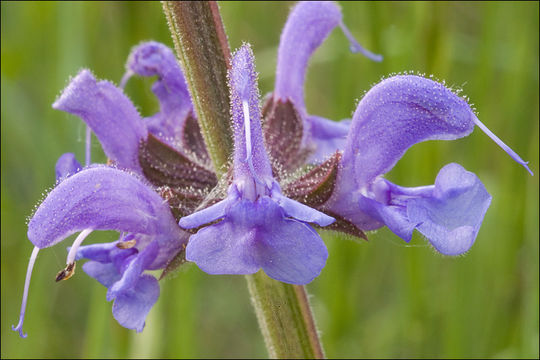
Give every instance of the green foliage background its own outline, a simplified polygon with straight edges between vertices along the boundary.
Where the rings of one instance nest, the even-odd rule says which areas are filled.
[[[309,112],[335,119],[350,117],[359,98],[370,86],[392,73],[407,71],[432,75],[464,90],[478,111],[480,119],[531,164],[536,175],[532,178],[478,129],[468,138],[450,142],[428,142],[414,146],[387,176],[404,186],[431,184],[441,166],[455,161],[477,174],[494,198],[474,246],[466,256],[444,257],[433,251],[417,233],[409,246],[385,228],[370,235],[370,241],[359,243],[334,235],[324,235],[330,256],[321,276],[307,287],[328,357],[416,357],[420,358],[539,357],[539,236],[538,207],[539,151],[538,2],[454,2],[384,3],[343,2],[344,19],[355,36],[366,47],[386,57],[380,64],[349,52],[345,37],[336,29],[313,57],[305,87]],[[121,328],[113,319],[104,288],[80,270],[73,279],[56,285],[53,277],[64,265],[68,241],[39,253],[32,281],[25,330],[30,335],[24,340],[9,329],[17,321],[27,263],[32,247],[26,236],[26,220],[47,190],[54,185],[54,163],[62,153],[71,151],[84,161],[84,125],[75,117],[53,110],[50,104],[80,68],[90,68],[100,78],[119,82],[130,47],[144,40],[154,39],[173,46],[159,2],[38,2],[1,2],[1,358],[186,357],[267,357],[244,280],[241,276],[209,276],[191,264],[161,284],[161,296],[141,334]],[[220,6],[232,49],[247,41],[254,46],[262,94],[272,91],[277,47],[281,30],[292,2],[224,2]],[[152,114],[158,106],[150,90],[152,79],[134,79],[125,89],[144,115]],[[115,240],[113,232],[92,234],[88,243]],[[95,162],[106,160],[96,140],[92,150]]]

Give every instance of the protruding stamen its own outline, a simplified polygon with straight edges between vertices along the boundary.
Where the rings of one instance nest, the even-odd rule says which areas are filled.
[[[134,74],[134,72],[128,69],[124,75],[123,76],[120,82],[119,86],[122,90],[124,89],[127,82]]]
[[[74,262],[67,265],[66,268],[58,272],[55,279],[56,282],[69,279],[74,273],[75,272],[76,264],[75,262]]]
[[[92,132],[89,126],[87,124],[86,129],[86,147],[85,162],[85,166],[89,166],[91,162],[91,138]]]
[[[116,244],[116,247],[120,249],[129,249],[135,246],[136,244],[136,240],[134,239],[126,241],[121,241]]]
[[[245,161],[246,161],[250,170],[251,174],[256,182],[262,185],[265,185],[259,178],[256,173],[253,165],[252,158],[251,130],[250,118],[249,111],[249,105],[247,100],[243,100],[242,103],[243,107],[244,123],[245,134],[246,152],[246,157]]]
[[[351,52],[356,53],[360,52],[361,53],[366,57],[372,60],[377,62],[381,62],[383,60],[383,56],[378,54],[375,54],[362,47],[356,40],[348,29],[342,21],[339,25],[342,30],[345,36],[346,36],[350,43],[350,47],[349,47]]]
[[[16,327],[12,325],[12,330],[17,331],[22,338],[26,338],[27,334],[23,333],[22,327],[23,325],[25,314],[25,310],[27,302],[29,287],[32,272],[35,261],[38,253],[40,249],[38,247],[34,247],[28,264],[27,271],[24,288],[22,301],[19,321]]]
[[[86,229],[82,231],[81,231],[73,243],[73,244],[69,250],[69,252],[67,258],[66,263],[68,266],[73,263],[74,263],[76,256],[77,251],[80,246],[84,240],[93,230],[94,229]]]
[[[246,160],[249,164],[251,161],[252,157],[251,150],[252,152],[251,137],[251,129],[250,122],[249,109],[249,105],[247,100],[243,100],[242,104],[243,106],[244,123],[246,143]]]
[[[531,175],[535,175],[534,174],[527,165],[529,163],[525,161],[516,153],[501,140],[492,132],[475,116],[473,120],[476,125],[487,135],[495,142],[513,159],[518,163],[522,165]]]

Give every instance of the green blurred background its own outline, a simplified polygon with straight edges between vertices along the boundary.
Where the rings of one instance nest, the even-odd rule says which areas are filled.
[[[307,287],[328,357],[510,358],[539,357],[539,228],[538,224],[539,152],[538,2],[455,2],[383,3],[343,2],[344,20],[358,40],[367,48],[386,57],[380,64],[349,52],[345,37],[336,29],[314,56],[307,76],[306,93],[309,112],[335,119],[350,117],[363,93],[383,77],[406,70],[432,75],[462,89],[479,112],[479,118],[524,158],[536,174],[533,178],[478,129],[469,137],[453,142],[428,142],[414,146],[386,177],[407,187],[432,183],[440,167],[455,161],[477,174],[494,198],[474,246],[467,255],[454,258],[438,255],[417,233],[408,245],[385,228],[370,235],[370,241],[360,243],[335,235],[324,235],[330,255],[323,273]],[[132,45],[152,39],[173,45],[159,2],[50,2],[28,3],[1,2],[1,358],[184,357],[267,357],[244,280],[241,276],[209,276],[190,264],[171,278],[161,281],[161,297],[149,316],[141,335],[118,326],[105,299],[105,289],[80,269],[72,280],[56,284],[53,277],[65,264],[67,242],[39,253],[32,281],[25,328],[29,335],[25,341],[9,328],[17,323],[27,263],[32,247],[26,236],[26,221],[35,206],[54,183],[54,163],[62,153],[71,151],[84,160],[84,125],[75,117],[53,110],[50,104],[80,68],[91,68],[98,77],[118,82],[123,74],[124,63]],[[222,15],[232,49],[247,41],[254,46],[262,94],[272,91],[279,35],[293,2],[222,2]],[[150,90],[152,79],[133,79],[125,89],[144,115],[152,114],[158,106]],[[88,243],[115,240],[113,231],[90,236]],[[94,137],[93,161],[106,161]]]

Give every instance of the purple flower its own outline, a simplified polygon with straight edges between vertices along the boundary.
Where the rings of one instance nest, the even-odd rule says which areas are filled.
[[[439,252],[448,255],[456,255],[466,252],[473,244],[491,199],[480,180],[472,173],[467,171],[457,164],[449,164],[440,171],[434,185],[414,188],[400,187],[381,177],[394,166],[408,148],[416,143],[427,140],[451,140],[466,136],[471,133],[475,125],[485,128],[465,101],[437,82],[417,76],[396,76],[380,82],[366,94],[356,109],[339,165],[333,193],[326,202],[316,208],[344,220],[363,230],[373,230],[385,225],[396,234],[406,241],[410,241],[414,229],[420,231]],[[503,143],[503,148],[518,162],[530,171],[524,161]],[[502,144],[493,134],[489,134],[495,141]]]
[[[351,121],[335,122],[307,114],[304,102],[303,83],[309,58],[333,28],[339,25],[351,42],[351,49],[357,49],[378,62],[381,58],[366,51],[357,44],[343,24],[339,7],[334,2],[301,2],[292,11],[283,31],[279,48],[275,91],[264,107],[266,144],[273,159],[278,159],[274,172],[283,179],[306,163],[322,163],[293,181],[288,181],[283,187],[283,193],[337,219],[329,228],[365,238],[365,231],[386,226],[406,241],[410,241],[414,229],[420,231],[440,253],[451,255],[461,254],[472,246],[490,202],[491,198],[478,178],[457,164],[450,164],[441,169],[434,185],[414,188],[400,187],[382,178],[397,162],[407,149],[414,144],[426,140],[450,140],[468,136],[476,124],[512,157],[532,174],[524,161],[480,122],[467,103],[441,84],[419,76],[397,76],[384,80],[369,91],[359,104]]]
[[[470,250],[492,198],[477,177],[457,164],[449,164],[441,169],[433,185],[410,188],[398,186],[383,178],[410,146],[425,140],[452,140],[469,135],[476,125],[530,172],[525,162],[481,123],[465,101],[441,84],[419,76],[395,76],[382,81],[371,89],[359,103],[352,120],[337,122],[308,114],[304,102],[303,84],[309,57],[337,25],[351,41],[351,49],[379,62],[382,58],[361,48],[343,24],[339,7],[334,2],[301,2],[293,9],[282,34],[279,49],[275,91],[260,110],[253,54],[247,44],[234,53],[229,74],[234,151],[231,172],[219,181],[229,186],[227,194],[223,193],[211,165],[183,74],[171,50],[156,42],[143,43],[132,50],[120,88],[107,81],[97,81],[90,71],[84,69],[71,82],[54,104],[54,108],[79,116],[97,136],[109,160],[108,165],[89,165],[89,150],[84,169],[71,153],[62,155],[56,165],[57,184],[39,207],[29,223],[28,236],[34,247],[28,266],[19,323],[14,329],[24,336],[22,329],[31,274],[39,250],[57,244],[72,234],[79,233],[68,253],[66,268],[58,273],[57,281],[73,276],[76,259],[89,259],[82,269],[108,288],[107,301],[114,300],[113,315],[120,324],[130,329],[142,330],[146,316],[159,296],[158,280],[144,271],[162,269],[164,275],[186,260],[195,262],[203,271],[212,274],[252,274],[262,268],[270,277],[287,283],[307,284],[320,274],[328,256],[327,249],[314,227],[322,227],[366,238],[365,232],[385,226],[408,242],[415,228],[440,252],[447,255],[456,255]],[[159,112],[147,118],[142,118],[122,89],[133,75],[158,76],[152,88],[160,104]],[[84,239],[94,230],[115,230],[121,233],[118,240],[109,243],[81,246]]]
[[[126,73],[121,82],[122,88],[133,75],[147,76],[157,76],[157,79],[151,89],[159,100],[160,108],[159,112],[145,119],[146,126],[149,132],[165,143],[184,154],[193,157],[200,162],[205,162],[209,160],[201,133],[193,111],[193,106],[184,76],[171,49],[164,45],[156,42],[145,42],[133,48],[126,64]]]
[[[219,221],[203,228],[190,238],[186,251],[186,259],[195,262],[204,271],[211,274],[248,274],[255,273],[261,268],[271,277],[280,281],[296,284],[305,284],[311,282],[320,272],[324,266],[328,255],[327,250],[321,238],[308,223],[315,223],[321,226],[329,225],[334,219],[305,205],[292,200],[283,195],[279,185],[273,177],[272,170],[264,146],[260,121],[259,95],[252,52],[248,45],[243,45],[233,56],[229,77],[231,96],[232,127],[234,134],[234,149],[233,180],[225,199],[201,211],[196,212],[180,220],[180,226],[189,229]]]
[[[88,69],[81,71],[70,83],[52,107],[77,115],[83,119],[100,141],[107,156],[116,167],[93,165],[83,169],[72,153],[61,155],[56,166],[57,185],[38,208],[29,223],[28,236],[34,247],[28,268],[19,323],[14,329],[24,336],[22,329],[32,269],[39,250],[56,244],[76,232],[80,232],[69,251],[66,268],[58,273],[57,281],[68,279],[75,272],[75,261],[84,258],[92,260],[83,265],[83,270],[108,288],[107,300],[114,300],[113,314],[117,321],[125,327],[142,331],[147,314],[159,296],[159,286],[156,277],[144,274],[145,270],[163,269],[184,251],[189,234],[178,227],[176,216],[200,201],[216,183],[215,176],[205,168],[204,158],[206,154],[196,119],[191,112],[191,103],[182,72],[171,51],[163,45],[151,42],[142,44],[133,50],[128,63],[128,74],[124,78],[124,84],[131,75],[129,71],[147,76],[158,74],[159,78],[153,88],[161,105],[160,112],[147,119],[141,118],[134,106],[118,87],[107,81],[97,81]],[[115,230],[122,233],[119,240],[110,243],[80,246],[83,240],[94,230]],[[160,167],[163,156],[171,163],[178,165],[174,170],[176,176],[182,179],[171,188],[159,182],[161,173],[168,171]],[[167,194],[185,192],[185,188],[199,191],[183,208],[171,207]],[[168,144],[178,146],[180,151],[191,145],[189,154],[172,149]],[[186,128],[197,134],[184,134]]]
[[[57,281],[68,278],[73,274],[76,259],[83,257],[96,261],[86,263],[83,270],[109,288],[107,296],[108,300],[115,300],[113,314],[119,323],[123,326],[141,331],[144,325],[144,319],[159,295],[159,287],[155,278],[147,275],[142,275],[143,271],[163,268],[170,259],[170,254],[179,251],[187,238],[178,226],[168,207],[157,193],[142,180],[124,171],[104,166],[91,166],[65,179],[47,196],[30,221],[27,236],[37,249],[47,248],[56,244],[72,234],[81,231],[69,252],[66,269],[58,274]],[[128,233],[129,241],[126,241],[79,247],[82,240],[94,230],[115,230]],[[23,337],[22,328],[24,309],[32,267],[30,264],[27,279],[20,322],[16,329]],[[32,266],[38,251],[34,250],[31,261]]]
[[[278,52],[275,89],[271,101],[275,104],[291,102],[302,121],[303,133],[301,147],[308,158],[309,162],[320,162],[339,149],[342,149],[350,126],[350,121],[337,122],[313,115],[308,115],[304,101],[304,81],[309,59],[313,53],[322,43],[334,28],[339,26],[350,42],[350,48],[352,52],[358,52],[375,61],[382,61],[382,56],[374,54],[366,50],[354,39],[342,20],[342,15],[339,5],[331,1],[307,1],[298,3],[291,12],[286,23],[281,36]]]
[[[67,112],[80,117],[92,130],[101,143],[106,155],[120,168],[141,172],[138,157],[138,150],[140,142],[147,137],[147,128],[132,102],[114,85],[107,81],[97,81],[89,70],[82,70],[70,83],[53,105],[53,108]]]

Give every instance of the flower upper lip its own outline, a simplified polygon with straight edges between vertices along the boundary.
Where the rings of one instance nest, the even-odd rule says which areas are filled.
[[[232,123],[235,143],[233,168],[234,178],[229,188],[229,195],[222,201],[210,207],[182,218],[179,223],[183,228],[194,228],[220,220],[200,229],[191,238],[186,249],[186,259],[196,262],[204,271],[213,274],[251,274],[261,268],[271,277],[281,281],[297,284],[305,284],[314,279],[321,271],[328,255],[326,248],[320,237],[306,222],[315,222],[322,226],[330,224],[335,219],[316,210],[288,198],[282,194],[279,185],[273,178],[270,164],[264,145],[260,119],[259,98],[253,56],[250,46],[244,45],[233,55],[229,77],[231,93],[231,103]],[[292,232],[296,232],[296,239],[290,238]],[[215,240],[218,233],[220,241]]]

